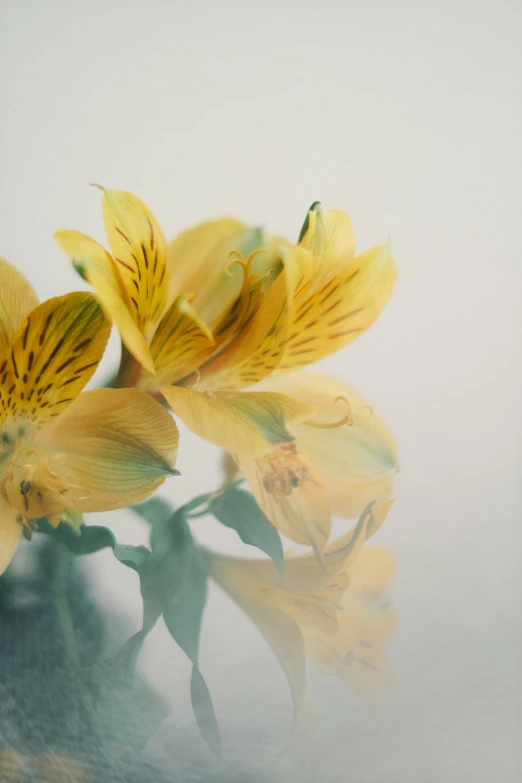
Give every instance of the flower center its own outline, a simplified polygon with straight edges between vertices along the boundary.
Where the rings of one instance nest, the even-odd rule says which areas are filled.
[[[4,458],[0,479],[1,492],[19,515],[19,520],[27,531],[29,537],[35,526],[33,521],[44,516],[52,523],[57,523],[73,509],[80,496],[79,492],[67,470],[67,460],[64,454],[47,455],[37,446],[22,437],[13,443],[5,441],[4,445],[11,448],[5,452],[9,459]]]
[[[291,443],[280,444],[277,450],[268,454],[262,461],[263,479],[263,485],[266,491],[271,494],[281,494],[288,496],[297,487],[310,478],[310,473],[298,455],[295,445]]]
[[[12,456],[19,444],[31,438],[33,434],[33,427],[32,422],[24,418],[20,418],[15,421],[11,420],[5,423],[0,430],[0,482],[7,469],[8,464]]]

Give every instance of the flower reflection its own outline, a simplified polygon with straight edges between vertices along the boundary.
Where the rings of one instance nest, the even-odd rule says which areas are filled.
[[[350,582],[340,601],[341,610],[337,612],[337,626],[333,633],[320,633],[310,628],[302,629],[307,652],[325,672],[338,676],[345,683],[362,699],[369,702],[378,701],[394,682],[393,668],[385,652],[385,648],[396,627],[396,610],[386,597],[385,592],[391,579],[395,566],[393,553],[388,549],[380,546],[366,545],[350,567]]]
[[[394,568],[394,555],[383,546],[365,545],[365,541],[376,532],[383,522],[392,503],[370,504],[353,530],[333,542],[326,549],[322,565],[312,555],[286,556],[284,578],[280,579],[276,567],[271,561],[234,558],[208,553],[207,558],[210,575],[245,611],[271,645],[285,672],[292,695],[296,712],[301,707],[305,684],[305,658],[306,654],[326,672],[337,676],[350,687],[357,696],[374,703],[393,682],[393,671],[384,649],[396,626],[396,612],[385,596]]]

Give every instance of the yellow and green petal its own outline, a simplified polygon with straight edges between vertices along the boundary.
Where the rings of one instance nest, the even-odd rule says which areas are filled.
[[[5,571],[12,559],[15,553],[23,531],[23,527],[17,520],[18,514],[4,499],[0,493],[0,575]]]
[[[179,386],[161,386],[160,390],[173,410],[194,432],[210,442],[232,453],[244,455],[261,454],[270,450],[273,444],[291,440],[286,428],[288,422],[310,417],[313,413],[313,409],[306,405],[284,395],[262,392],[201,392]]]
[[[55,233],[55,241],[79,269],[81,273],[94,288],[99,298],[107,318],[114,321],[119,331],[122,341],[130,352],[147,371],[154,373],[154,367],[149,348],[140,324],[137,300],[132,301],[116,262],[104,248],[92,239],[77,231],[61,230]]]
[[[261,388],[296,398],[317,411],[316,421],[320,426],[310,426],[304,423],[291,423],[289,427],[299,451],[320,468],[324,485],[330,497],[332,513],[350,518],[357,518],[370,501],[388,499],[392,493],[397,467],[397,453],[395,441],[384,423],[365,400],[340,381],[318,373],[295,373],[266,381]],[[349,420],[340,426],[334,426],[346,416]]]
[[[7,356],[0,358],[0,425],[9,420],[23,416],[26,425],[40,428],[63,412],[68,405],[75,399],[94,373],[103,355],[110,332],[110,326],[96,298],[91,293],[77,292],[48,300],[33,310],[22,325]]]
[[[83,512],[108,510],[127,506],[141,501],[157,489],[169,475],[173,475],[178,445],[178,430],[167,410],[145,392],[134,389],[100,389],[85,392],[76,401],[43,435],[46,452],[65,455],[68,471],[74,478],[77,508]]]
[[[0,355],[6,353],[13,341],[21,325],[27,316],[38,304],[38,299],[33,288],[27,279],[19,272],[17,268],[4,259],[0,257]]]
[[[166,307],[169,284],[166,261],[166,241],[161,228],[149,209],[132,193],[114,190],[104,190],[102,204],[104,222],[109,244],[132,303],[136,311],[136,321],[147,337],[151,334],[155,325],[160,321]]]

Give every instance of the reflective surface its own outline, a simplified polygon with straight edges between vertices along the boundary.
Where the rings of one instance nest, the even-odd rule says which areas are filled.
[[[0,129],[0,251],[30,276],[41,298],[81,287],[80,282],[51,240],[57,227],[81,224],[86,232],[103,239],[96,192],[85,186],[92,181],[138,191],[171,234],[203,218],[227,212],[295,238],[309,203],[317,199],[351,213],[361,250],[390,236],[400,275],[392,301],[372,330],[320,367],[352,385],[372,403],[397,436],[401,464],[396,503],[375,542],[392,548],[398,565],[389,590],[399,621],[387,649],[396,673],[395,691],[377,708],[369,708],[338,680],[310,668],[309,702],[293,734],[290,696],[272,653],[248,619],[216,587],[211,593],[202,637],[202,664],[222,728],[225,758],[219,764],[210,756],[195,727],[188,695],[189,664],[161,627],[149,638],[142,657],[143,671],[166,695],[174,712],[147,748],[147,756],[183,780],[264,781],[461,781],[509,783],[522,775],[519,739],[521,726],[519,522],[520,364],[515,350],[520,337],[518,219],[521,192],[518,142],[521,116],[517,76],[521,63],[516,31],[522,19],[513,3],[388,4],[385,9],[354,3],[266,5],[255,8],[230,2],[213,11],[207,3],[142,5],[105,2],[74,11],[62,3],[6,3],[1,8],[0,91],[4,117]],[[140,621],[136,579],[104,552],[89,559],[93,593],[122,633],[134,631]],[[179,465],[182,474],[164,492],[177,503],[218,485],[218,452],[183,430]],[[203,519],[194,526],[199,539],[226,552],[239,552],[234,535]],[[108,517],[121,540],[136,544],[146,536],[142,525],[123,511]]]

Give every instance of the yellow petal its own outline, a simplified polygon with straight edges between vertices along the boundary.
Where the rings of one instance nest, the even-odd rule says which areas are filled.
[[[336,633],[328,636],[305,630],[305,639],[307,651],[322,667],[338,676],[364,700],[375,702],[381,698],[393,681],[393,670],[383,650],[396,628],[396,614],[392,605],[384,596],[382,592],[387,586],[393,570],[393,554],[384,547],[363,547],[350,568],[351,582],[342,599],[342,610],[338,614],[338,625]]]
[[[212,334],[206,325],[199,317],[192,306],[183,296],[179,296],[167,311],[157,328],[152,341],[150,349],[154,363],[156,375],[150,380],[154,385],[163,384],[171,384],[193,372],[200,365],[200,357],[215,342]],[[143,383],[148,383],[146,378]]]
[[[365,545],[350,565],[351,591],[358,590],[364,590],[371,593],[375,593],[383,591],[388,585],[395,569],[395,557],[392,551],[384,546],[370,545]]]
[[[78,231],[60,230],[55,235],[56,242],[80,269],[82,274],[95,289],[107,317],[116,324],[123,342],[140,364],[150,372],[154,372],[154,367],[147,342],[138,323],[138,304],[136,300],[132,301],[116,263],[107,251],[95,241]]]
[[[247,258],[240,256],[232,259],[232,269],[241,268],[243,276],[242,286],[238,294],[225,309],[213,329],[215,344],[209,353],[208,360],[200,367],[201,388],[209,389],[222,388],[235,388],[239,385],[229,381],[228,376],[230,367],[234,368],[245,354],[242,338],[246,335],[250,335],[250,345],[254,345],[251,337],[259,334],[258,341],[272,327],[272,320],[263,319],[259,333],[259,310],[266,306],[268,301],[272,303],[274,288],[280,288],[278,279],[270,289],[271,280],[276,271],[263,275],[253,271],[256,261],[261,255],[258,250]],[[280,311],[280,305],[275,302],[276,311]]]
[[[235,276],[240,279],[233,281],[232,276],[225,273],[231,250],[238,249],[229,244],[231,240],[247,228],[244,224],[234,218],[224,218],[202,223],[183,231],[168,244],[167,253],[170,283],[169,298],[172,300],[183,293],[196,292],[198,310],[207,302],[209,291],[216,290],[220,283],[227,284],[235,290],[233,296],[238,294],[241,283],[238,269]],[[230,294],[223,297],[225,291],[221,290],[221,300],[230,298]],[[219,306],[216,301],[213,306]],[[207,292],[203,292],[206,286]]]
[[[167,304],[168,282],[166,262],[166,241],[160,226],[148,208],[132,193],[114,190],[104,190],[102,206],[104,220],[108,241],[131,299],[135,304],[139,326],[148,334],[160,320]]]
[[[284,320],[287,300],[285,278],[280,275],[266,295],[257,300],[252,317],[244,318],[245,313],[240,313],[234,320],[225,318],[224,323],[228,324],[228,331],[233,338],[227,346],[201,368],[201,389],[238,389],[253,385],[256,381],[261,380],[276,367],[282,352]],[[252,301],[251,290],[245,290],[245,305]],[[220,341],[219,325],[216,334]]]
[[[284,444],[267,454],[256,458],[241,452],[237,456],[239,466],[260,507],[272,524],[286,536],[298,543],[312,546],[318,559],[329,538],[331,527],[329,496],[323,485],[320,472],[290,444]]]
[[[271,646],[283,669],[290,689],[294,707],[294,714],[298,713],[302,703],[305,687],[306,664],[305,659],[305,650],[303,636],[298,624],[287,614],[272,606],[259,602],[251,602],[246,609],[252,620],[257,626]]]
[[[324,210],[317,201],[309,211],[300,238],[299,245],[312,253],[314,261],[314,271],[309,290],[310,294],[323,286],[345,268],[353,259],[355,252],[355,237],[351,221],[345,213],[338,210]]]
[[[307,654],[325,671],[338,677],[363,701],[375,705],[379,704],[391,689],[395,679],[393,667],[381,646],[373,646],[372,642],[365,637],[369,635],[368,627],[360,626],[352,627],[349,623],[349,619],[339,612],[339,629],[337,634],[329,635],[313,629],[304,628],[303,632]],[[392,634],[394,627],[394,620],[392,625],[388,635]]]
[[[168,245],[168,260],[171,279],[170,301],[181,293],[195,292],[193,305],[205,322],[214,330],[223,314],[234,302],[241,290],[243,277],[239,265],[230,266],[231,253],[247,258],[256,251],[263,250],[254,257],[251,272],[262,276],[276,267],[279,261],[281,246],[288,244],[284,239],[268,235],[260,229],[248,227],[233,218],[224,218],[200,224],[183,232]]]
[[[261,301],[257,309],[239,332],[235,340],[214,360],[209,362],[202,370],[202,388],[238,389],[250,386],[261,381],[276,369],[284,354],[285,346],[292,319],[291,311],[294,295],[311,273],[312,261],[310,253],[300,248],[293,248],[282,251],[283,267],[279,275]]]
[[[211,556],[209,560],[209,572],[222,588],[228,592],[250,617],[270,644],[284,671],[292,696],[295,714],[300,710],[305,686],[305,652],[303,636],[298,624],[290,616],[268,600],[264,600],[254,591],[246,590],[241,574],[236,568],[236,564],[241,564],[250,562]]]
[[[163,406],[144,392],[134,389],[101,389],[84,392],[57,421],[43,433],[47,450],[65,455],[68,470],[74,477],[82,496],[75,504],[83,512],[108,510],[127,506],[143,500],[162,484],[166,477],[175,473],[174,467],[178,445],[178,430],[172,418]]]
[[[32,311],[23,324],[8,354],[4,359],[0,358],[0,425],[9,418],[23,416],[28,424],[40,427],[62,413],[77,396],[90,379],[103,355],[110,331],[110,327],[96,298],[91,293],[77,292],[48,300]]]
[[[6,260],[0,257],[0,355],[6,353],[26,316],[38,305],[38,299],[33,288],[27,279],[11,264]]]
[[[5,571],[12,559],[15,553],[23,531],[22,525],[17,520],[17,512],[0,496],[0,575]]]
[[[229,452],[247,454],[259,454],[270,450],[272,444],[290,440],[286,430],[287,422],[309,417],[313,411],[307,406],[281,394],[248,392],[199,392],[188,388],[172,386],[161,386],[160,390],[171,407],[195,433]]]
[[[294,311],[292,328],[279,369],[285,371],[309,364],[325,357],[345,346],[368,328],[375,320],[389,299],[396,279],[396,268],[388,246],[382,244],[358,256],[332,279],[317,288],[310,294],[308,289],[304,290]]]
[[[343,610],[339,616],[338,634],[340,642],[347,651],[352,647],[360,646],[359,656],[367,660],[371,652],[383,647],[389,640],[396,626],[396,614],[390,601],[383,595],[382,591],[374,591],[358,589],[355,585],[350,585],[343,599]]]
[[[315,409],[317,413],[316,419],[321,423],[334,424],[348,414],[351,422],[338,427],[326,428],[309,426],[292,422],[290,429],[299,452],[320,467],[324,485],[329,494],[333,513],[350,518],[357,518],[372,500],[385,500],[392,494],[397,465],[396,445],[387,427],[365,400],[341,382],[327,376],[316,373],[294,373],[290,375],[264,381],[263,390],[278,392],[295,398]]]

